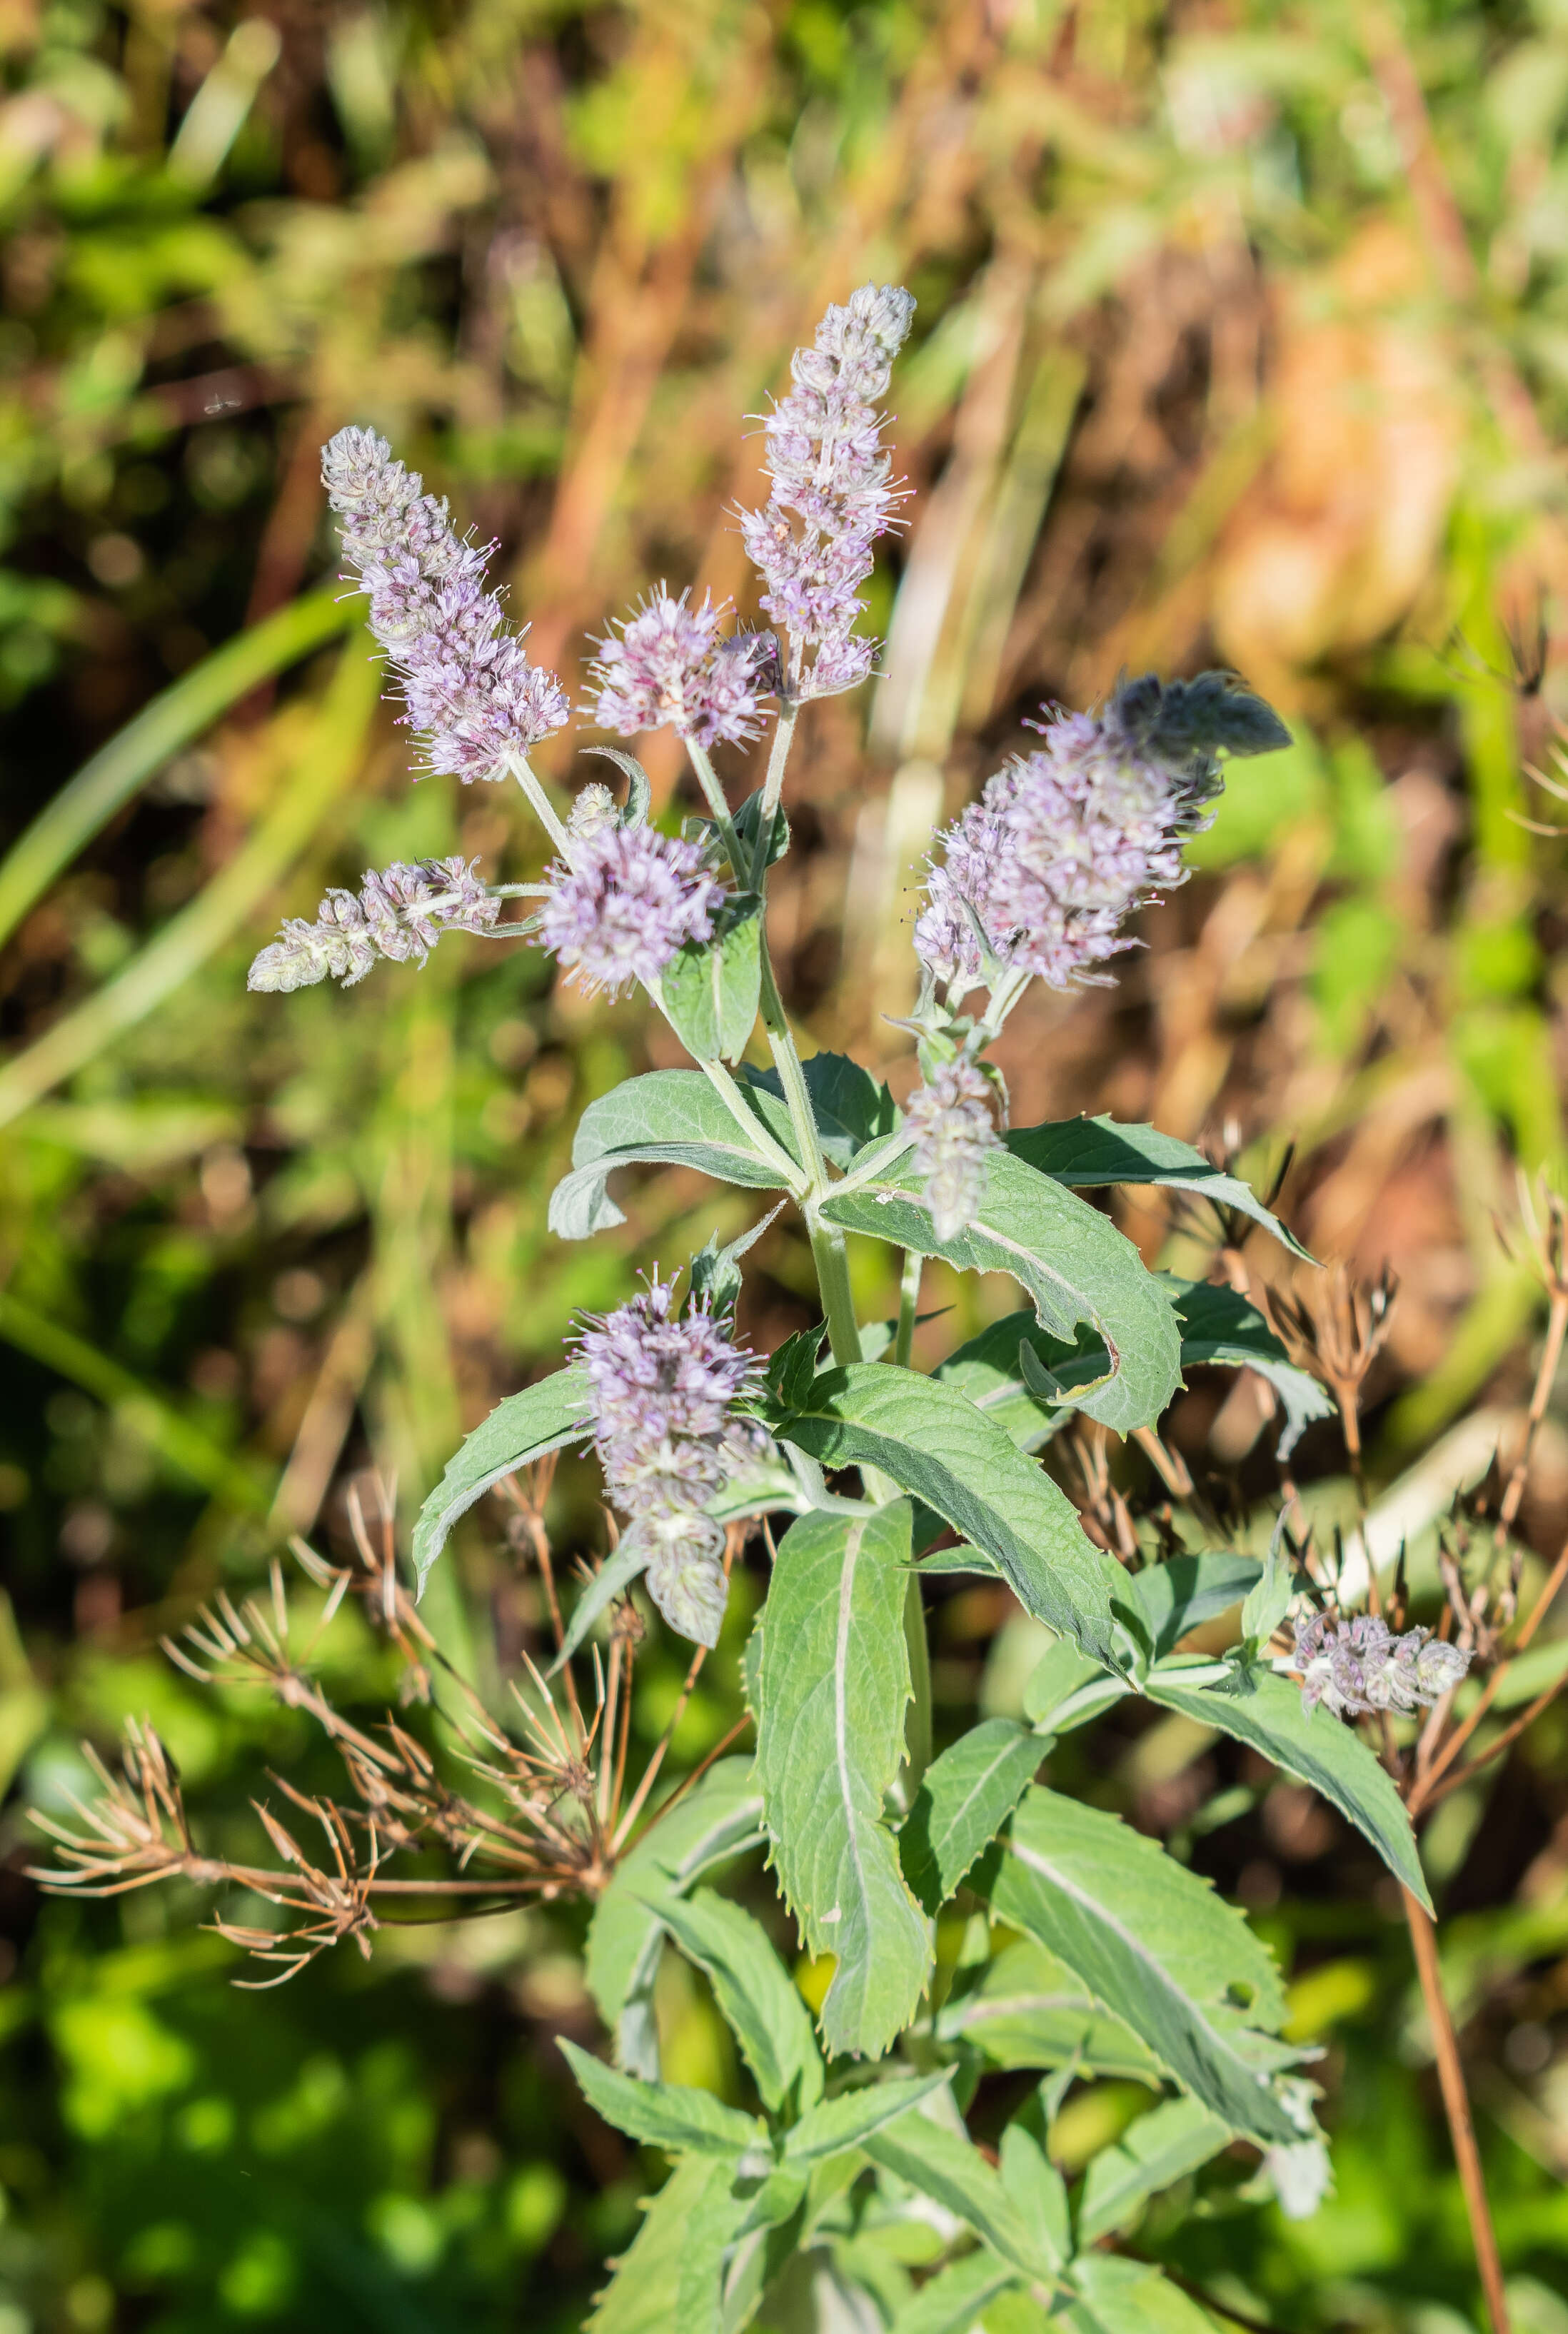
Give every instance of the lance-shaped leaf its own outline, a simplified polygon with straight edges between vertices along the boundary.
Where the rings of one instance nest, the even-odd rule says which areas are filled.
[[[1231,1288],[1211,1283],[1184,1281],[1174,1276],[1162,1276],[1180,1319],[1182,1365],[1205,1365],[1252,1368],[1272,1386],[1280,1400],[1286,1419],[1277,1444],[1279,1457],[1288,1458],[1308,1423],[1334,1414],[1334,1404],[1326,1389],[1306,1372],[1290,1362],[1286,1350],[1255,1307]]]
[[[700,1875],[759,1843],[762,1837],[762,1801],[749,1757],[720,1760],[682,1799],[659,1818],[622,1860],[595,1907],[586,1942],[586,1979],[600,2014],[615,2037],[617,2058],[622,2066],[651,2079],[658,2075],[658,2056],[651,1999],[664,1933],[655,1906],[682,1893]]]
[[[624,1595],[646,1567],[651,1552],[635,1522],[624,1532],[614,1552],[603,1562],[578,1594],[564,1632],[560,1651],[547,1674],[553,1676],[566,1664],[587,1634],[595,1620],[616,1597]]]
[[[678,2163],[663,2189],[644,2205],[644,2223],[586,2324],[585,2334],[667,2334],[675,2327],[683,2334],[721,2334],[724,2255],[746,2218],[748,2205],[735,2195],[731,2164],[694,2155]]]
[[[1009,2194],[1000,2176],[971,2139],[919,2113],[904,2117],[866,2139],[864,2148],[874,2163],[909,2183],[921,2194],[965,2222],[999,2257],[1029,2277],[1050,2280],[1060,2264],[1050,2249],[1045,2231],[1031,2227]]]
[[[1072,2334],[1217,2334],[1216,2320],[1156,2267],[1116,2256],[1089,2252],[1073,2263],[1073,2279],[1080,2296],[1064,2313],[1060,2322]]]
[[[1128,1580],[1126,1588],[1144,1616],[1157,1658],[1171,1653],[1184,1635],[1243,1602],[1260,1578],[1261,1567],[1255,1559],[1222,1551],[1174,1558],[1149,1566]]]
[[[911,1509],[899,1501],[857,1516],[810,1514],[795,1521],[780,1542],[759,1630],[756,1777],[761,1788],[773,1865],[810,1953],[834,1954],[837,1965],[822,2008],[822,2030],[829,2053],[880,2054],[914,2015],[932,1963],[928,1924],[906,1886],[882,1808],[902,1760],[911,1680],[902,1618],[910,1550]]]
[[[727,1182],[754,1189],[783,1188],[783,1178],[776,1162],[753,1143],[702,1072],[667,1069],[627,1081],[587,1106],[574,1139],[572,1172],[556,1187],[549,1205],[549,1229],[560,1239],[579,1239],[624,1220],[623,1212],[607,1195],[607,1179],[621,1166],[642,1163],[684,1165]],[[760,1131],[793,1158],[788,1114],[782,1103],[767,1093],[745,1087],[746,1107],[755,1113]]]
[[[1275,1964],[1243,1919],[1202,1880],[1117,1818],[1036,1786],[1025,1798],[973,1885],[988,1895],[994,1917],[1034,1938],[1075,1971],[1095,1996],[1154,2050],[1180,2085],[1237,2130],[1266,2145],[1301,2136],[1267,2078],[1291,2055],[1273,2040],[1283,2021],[1284,2003]]]
[[[887,1086],[852,1058],[832,1052],[820,1052],[803,1063],[803,1075],[825,1157],[834,1165],[844,1170],[866,1145],[889,1135],[898,1122],[898,1113]],[[778,1071],[747,1067],[741,1074],[742,1082],[754,1090],[769,1095],[783,1108],[783,1090]]]
[[[1243,1181],[1223,1171],[1193,1147],[1147,1124],[1118,1123],[1104,1116],[1044,1124],[1029,1128],[1010,1130],[1005,1139],[1010,1149],[1034,1167],[1070,1188],[1095,1188],[1124,1183],[1168,1186],[1244,1214],[1267,1230],[1294,1255],[1311,1263],[1311,1255]]]
[[[1303,1711],[1300,1689],[1268,1669],[1253,1669],[1245,1694],[1221,1693],[1184,1683],[1180,1663],[1151,1669],[1145,1689],[1152,1700],[1249,1745],[1276,1766],[1312,1787],[1369,1840],[1398,1879],[1430,1910],[1430,1902],[1409,1818],[1390,1776],[1354,1729],[1337,1721],[1326,1725]]]
[[[1008,1718],[984,1720],[939,1756],[926,1770],[898,1838],[905,1876],[927,1913],[934,1915],[950,1897],[1011,1813],[1036,1773],[1047,1746],[1037,1736]]]
[[[957,1390],[915,1374],[875,1364],[821,1371],[788,1404],[762,1405],[762,1414],[772,1430],[830,1468],[868,1464],[880,1469],[997,1561],[1024,1608],[1055,1630],[1073,1635],[1091,1657],[1114,1665],[1109,1590],[1120,1569],[1087,1538],[1074,1508],[1058,1486]]]
[[[889,2334],[971,2334],[988,2305],[1021,2283],[1015,2272],[981,2248],[942,2268],[894,2317]]]
[[[454,1524],[487,1490],[506,1476],[564,1445],[587,1439],[588,1384],[581,1366],[574,1363],[500,1402],[462,1443],[422,1507],[412,1536],[412,1555],[420,1592]]]
[[[1167,2100],[1135,2120],[1117,2144],[1099,2152],[1088,2165],[1078,2214],[1078,2242],[1082,2247],[1131,2225],[1150,2196],[1204,2165],[1229,2145],[1233,2136],[1229,2126],[1191,2098]]]
[[[719,2008],[750,2066],[764,2104],[773,2113],[798,2116],[821,2098],[824,2072],[808,2011],[760,1924],[740,1906],[704,1889],[689,1899],[668,1895],[649,1906],[688,1958],[707,1973]]]
[[[1030,1309],[1022,1309],[992,1323],[953,1352],[935,1370],[935,1378],[961,1392],[1026,1452],[1038,1451],[1072,1414],[1066,1401],[1033,1390],[1033,1380],[1026,1380],[1021,1348],[1027,1346],[1039,1368],[1066,1393],[1097,1383],[1108,1374],[1110,1364],[1104,1344],[1092,1329],[1080,1328],[1076,1345],[1070,1345],[1041,1328]]]
[[[952,2071],[945,2069],[925,2076],[895,2078],[847,2092],[816,2105],[784,2137],[784,2160],[787,2165],[800,2165],[821,2161],[865,2146],[873,2136],[909,2112],[949,2083]]]
[[[940,2040],[964,2041],[980,2049],[997,2066],[1009,2069],[1079,2067],[1086,2075],[1134,2078],[1157,2085],[1163,2070],[1159,2059],[1126,2025],[1100,2008],[1086,1983],[1062,1962],[1030,1938],[1019,1938],[978,1970],[961,1971],[935,2023]]]
[[[673,1029],[697,1060],[739,1060],[751,1034],[759,1006],[760,970],[760,900],[748,892],[727,903],[719,934],[706,944],[686,943],[666,967],[660,979],[660,994]]]
[[[675,2154],[702,2154],[735,2163],[752,2151],[768,2149],[768,2132],[760,2119],[727,2106],[709,2092],[691,2087],[636,2079],[608,2067],[565,2038],[558,2044],[587,2100],[604,2119],[636,2141]]]
[[[1029,1291],[1040,1326],[1070,1345],[1079,1322],[1089,1323],[1105,1345],[1111,1371],[1099,1390],[1079,1394],[1079,1407],[1123,1433],[1158,1418],[1179,1381],[1177,1327],[1169,1304],[1135,1249],[1101,1213],[1007,1150],[996,1149],[987,1158],[984,1187],[971,1222],[952,1240],[940,1241],[922,1194],[922,1179],[905,1167],[825,1200],[821,1212],[832,1223],[944,1259],[960,1270],[1007,1271]]]

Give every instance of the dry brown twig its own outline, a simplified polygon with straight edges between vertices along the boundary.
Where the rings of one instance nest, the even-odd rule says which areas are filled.
[[[346,1801],[305,1796],[275,1775],[274,1785],[323,1832],[326,1854],[314,1862],[287,1826],[260,1800],[251,1803],[278,1864],[256,1864],[202,1855],[193,1842],[174,1765],[149,1722],[127,1725],[118,1774],[87,1750],[102,1789],[91,1802],[74,1801],[75,1822],[34,1817],[55,1846],[56,1862],[32,1874],[49,1891],[109,1897],[169,1879],[246,1890],[291,1916],[281,1930],[215,1916],[216,1931],[279,1973],[259,1984],[283,1983],[326,1948],[350,1938],[367,1954],[383,1897],[545,1901],[601,1895],[633,1839],[663,1818],[750,1721],[743,1720],[650,1815],[647,1805],[707,1655],[698,1647],[670,1718],[627,1797],[634,1669],[644,1625],[628,1599],[612,1609],[607,1653],[587,1649],[593,1690],[586,1699],[562,1651],[566,1630],[541,1513],[547,1481],[506,1485],[523,1544],[537,1563],[553,1635],[559,1689],[530,1656],[510,1688],[512,1720],[505,1726],[440,1653],[399,1575],[392,1490],[373,1476],[352,1485],[347,1507],[356,1563],[336,1566],[297,1539],[294,1556],[324,1603],[297,1648],[280,1564],[270,1565],[267,1592],[237,1604],[223,1590],[164,1649],[184,1673],[204,1684],[256,1685],[316,1722],[341,1758],[353,1792]],[[373,1734],[341,1716],[311,1669],[329,1625],[350,1594],[403,1657],[402,1702],[430,1704],[476,1784],[455,1788],[428,1748],[390,1712]],[[457,1871],[394,1878],[382,1868],[390,1856],[434,1850],[455,1859]],[[724,1557],[727,1571],[745,1540],[745,1526],[731,1526]]]

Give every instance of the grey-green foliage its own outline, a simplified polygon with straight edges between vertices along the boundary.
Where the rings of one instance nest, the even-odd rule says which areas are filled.
[[[1337,1721],[1331,1725],[1303,1712],[1300,1689],[1268,1670],[1252,1670],[1239,1681],[1243,1691],[1221,1693],[1208,1683],[1185,1678],[1182,1666],[1157,1666],[1148,1676],[1146,1689],[1152,1700],[1251,1746],[1274,1765],[1312,1787],[1365,1836],[1399,1881],[1430,1910],[1430,1902],[1408,1814],[1391,1779],[1371,1750],[1352,1729]],[[1213,1679],[1212,1664],[1196,1668],[1198,1678]]]
[[[572,1169],[551,1194],[549,1229],[560,1239],[581,1239],[625,1220],[607,1193],[607,1179],[620,1167],[639,1164],[686,1165],[722,1181],[755,1189],[780,1188],[780,1172],[755,1144],[702,1072],[664,1069],[628,1081],[587,1106],[574,1138]],[[782,1103],[766,1092],[749,1085],[739,1090],[764,1132],[787,1153],[790,1148],[789,1119]]]
[[[1295,1237],[1241,1179],[1220,1169],[1195,1148],[1152,1126],[1099,1116],[1062,1121],[1008,1131],[1008,1147],[1032,1166],[1074,1190],[1121,1184],[1164,1186],[1238,1213],[1266,1229],[1292,1253],[1310,1262],[1312,1258]]]
[[[983,1189],[972,1222],[952,1240],[939,1240],[918,1177],[907,1169],[880,1175],[825,1202],[823,1213],[831,1222],[947,1261],[962,1270],[1008,1272],[1029,1291],[1040,1326],[1070,1345],[1078,1323],[1089,1324],[1104,1345],[1108,1364],[1098,1390],[1080,1392],[1078,1404],[1092,1416],[1122,1432],[1154,1421],[1167,1403],[1179,1376],[1179,1338],[1173,1314],[1131,1243],[1098,1210],[1003,1148],[988,1155]]]
[[[911,1509],[900,1501],[858,1518],[811,1514],[796,1521],[779,1544],[767,1606],[760,1624],[756,1773],[761,1789],[772,1863],[810,1952],[834,1954],[837,1964],[821,2011],[824,2038],[830,2053],[879,2054],[913,2018],[931,1964],[927,1924],[904,1877],[883,1805],[901,1762],[911,1680],[902,1622],[910,1548]]]
[[[464,1442],[421,1508],[412,1538],[412,1555],[420,1589],[456,1522],[490,1488],[504,1478],[567,1443],[586,1440],[587,1381],[580,1366],[574,1363],[502,1401]]]
[[[984,1720],[940,1756],[926,1771],[901,1831],[899,1845],[904,1870],[913,1890],[929,1914],[939,1912],[995,1835],[1035,1775],[1048,1746],[1038,1736],[1009,1719]]]
[[[719,2007],[740,2047],[765,2107],[773,2114],[801,2115],[817,2103],[823,2089],[823,2067],[804,2000],[782,1967],[760,1925],[740,1906],[702,1889],[688,1899],[671,1893],[647,1905],[685,1954],[709,1976]]]
[[[721,2334],[722,2283],[726,2252],[746,2216],[747,2203],[736,2195],[733,2168],[730,2161],[695,2154],[678,2163],[663,2188],[645,2204],[644,2223],[587,2323],[584,2334],[667,2334],[675,2327],[683,2334]]]
[[[624,2068],[651,2078],[659,2072],[652,1996],[664,1933],[662,1914],[669,1899],[684,1892],[697,1877],[757,1843],[761,1837],[762,1799],[747,1757],[721,1760],[625,1854],[595,1907],[586,1943],[586,1977],[600,2015],[615,2038],[617,2056]]]
[[[661,977],[660,992],[673,1028],[695,1060],[739,1060],[750,1038],[758,1013],[760,974],[760,901],[755,893],[739,895],[727,905],[718,934],[711,945],[685,944]]]
[[[1150,2196],[1205,2164],[1230,2144],[1231,2127],[1193,2098],[1166,2100],[1133,2122],[1121,2139],[1092,2158],[1087,2169],[1077,2214],[1077,2242],[1083,2247],[1134,2223]]]
[[[1284,2018],[1283,1994],[1273,1960],[1237,1914],[1204,1882],[1115,1817],[1036,1786],[1024,1799],[976,1879],[996,1918],[1036,1939],[1079,1974],[1094,1997],[1140,2037],[1181,2085],[1236,2130],[1265,2144],[1302,2136],[1270,2078],[1292,2055],[1275,2040]]]
[[[1071,1633],[1097,1659],[1114,1660],[1109,1591],[1120,1570],[1089,1541],[1065,1493],[960,1393],[934,1380],[875,1364],[823,1371],[762,1413],[777,1432],[826,1466],[871,1465],[883,1471],[993,1558],[1027,1610],[1054,1628]]]

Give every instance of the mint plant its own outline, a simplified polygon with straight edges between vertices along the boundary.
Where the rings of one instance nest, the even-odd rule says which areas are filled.
[[[1128,1696],[1195,1719],[1312,1787],[1366,1837],[1417,1908],[1430,1906],[1398,1771],[1343,1718],[1440,1714],[1468,1666],[1472,1644],[1338,1611],[1282,1518],[1269,1561],[1144,1535],[1113,1554],[1041,1460],[1077,1421],[1149,1437],[1193,1364],[1254,1369],[1279,1399],[1282,1453],[1334,1403],[1236,1288],[1157,1275],[1087,1194],[1119,1183],[1170,1185],[1305,1251],[1245,1183],[1174,1137],[1100,1118],[1015,1127],[993,1049],[1027,988],[1108,979],[1139,902],[1183,881],[1182,844],[1211,819],[1226,758],[1285,744],[1278,717],[1228,675],[1125,681],[1095,713],[1045,712],[1033,749],[1009,761],[934,844],[914,939],[918,1081],[902,1110],[879,1077],[837,1054],[804,1055],[776,983],[766,930],[769,872],[789,847],[788,766],[801,709],[870,671],[860,590],[899,505],[878,410],[914,308],[906,292],[867,285],[828,313],[767,425],[771,495],[740,522],[775,630],[751,632],[663,587],[600,641],[590,720],[624,739],[665,724],[681,735],[706,813],[665,834],[636,758],[608,748],[624,787],[589,778],[563,814],[528,757],[570,714],[486,584],[486,559],[373,432],[340,431],[323,465],[348,560],[430,771],[519,786],[554,853],[541,882],[491,886],[460,859],[392,867],[328,898],[256,958],[251,986],[277,991],[426,956],[445,934],[523,935],[578,984],[616,997],[641,987],[692,1064],[633,1078],[585,1112],[549,1224],[573,1241],[622,1220],[609,1185],[623,1167],[674,1162],[759,1194],[759,1224],[582,1324],[561,1369],[505,1399],[456,1453],[420,1512],[411,1554],[421,1588],[460,1517],[492,1490],[509,1496],[557,1617],[556,1668],[520,1688],[521,1737],[468,1690],[459,1721],[498,1799],[457,1796],[398,1724],[375,1741],[334,1721],[288,1645],[282,1601],[209,1615],[177,1655],[202,1674],[256,1673],[334,1731],[360,1800],[352,1822],[314,1802],[331,1851],[319,1867],[272,1818],[283,1874],[228,1873],[302,1918],[292,1937],[236,1933],[289,1971],[342,1936],[368,1943],[383,1856],[435,1843],[453,1851],[471,1889],[592,1898],[586,1970],[615,2063],[562,2044],[592,2107],[674,2166],[595,2310],[596,2333],[881,2322],[904,2334],[1065,2322],[1086,2334],[1210,2322],[1160,2270],[1113,2249],[1149,2197],[1241,2143],[1288,2213],[1313,2210],[1329,2174],[1277,1968],[1241,1914],[1152,1839],[1041,1779],[1061,1739]],[[739,1549],[760,1531],[770,1576],[744,1667],[752,1739],[660,1799],[661,1749],[634,1788],[625,1778],[631,1663],[645,1625],[715,1644]],[[959,1572],[998,1578],[1050,1637],[1016,1719],[986,1719],[934,1757],[924,1582]],[[177,1871],[207,1879],[155,1737],[141,1731],[87,1839],[67,1832],[58,1886],[129,1886]],[[666,1949],[704,1973],[749,2075],[749,2109],[663,2078],[651,2001]],[[821,1320],[762,1356],[736,1327],[748,1248],[780,1204],[799,1211],[816,1267]],[[552,1453],[593,1446],[620,1537],[563,1609],[541,1518]],[[1023,1301],[924,1374],[912,1365],[923,1265],[1011,1275]],[[1071,2085],[1132,2075],[1161,2098],[1069,2189],[1046,2143]],[[364,1590],[426,1681],[438,1658],[395,1558],[361,1517],[361,1572],[301,1558],[330,1599]],[[762,1925],[710,1876],[760,1845],[804,1949],[832,1965],[816,2020]],[[847,1265],[850,1234],[899,1251],[897,1320],[861,1322]],[[993,2155],[964,2120],[983,2074],[1028,2074]],[[754,743],[772,725],[763,784],[734,805],[712,755]],[[1190,1648],[1195,1630],[1240,1604],[1240,1642],[1218,1658]]]

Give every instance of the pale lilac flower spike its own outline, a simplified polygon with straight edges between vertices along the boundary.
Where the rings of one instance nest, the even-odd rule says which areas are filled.
[[[728,1595],[721,1558],[725,1536],[702,1508],[750,1450],[757,1431],[732,1408],[754,1366],[753,1355],[732,1341],[728,1320],[716,1317],[706,1301],[676,1313],[674,1279],[660,1281],[656,1268],[644,1292],[607,1314],[590,1319],[578,1335],[577,1353],[590,1386],[590,1420],[609,1496],[650,1549],[646,1584],[662,1614],[680,1634],[709,1645],[716,1642]]]
[[[381,873],[367,872],[359,894],[334,888],[321,902],[315,924],[297,919],[286,919],[280,939],[260,951],[250,967],[247,987],[253,991],[291,991],[334,975],[345,989],[362,979],[379,958],[423,964],[443,931],[483,933],[498,921],[501,902],[489,894],[474,866],[459,855],[448,859],[394,863]]]
[[[1186,881],[1182,844],[1212,823],[1214,800],[1220,789],[1218,749],[1244,756],[1287,745],[1290,734],[1263,701],[1234,687],[1227,675],[1210,673],[1189,682],[1160,683],[1151,675],[1120,687],[1099,714],[1066,714],[1046,708],[1042,749],[1014,758],[989,780],[981,796],[940,836],[944,863],[933,866],[914,940],[921,960],[962,996],[985,978],[977,922],[995,960],[1058,989],[1096,977],[1093,968],[1134,944],[1120,930],[1126,917],[1157,887],[1169,890]]]
[[[557,677],[530,664],[518,634],[507,624],[498,596],[484,588],[489,554],[455,535],[445,502],[423,494],[421,478],[392,458],[389,444],[373,431],[350,427],[339,431],[323,451],[323,479],[341,526],[345,556],[371,601],[369,624],[396,671],[408,712],[403,718],[423,738],[429,772],[455,774],[464,782],[507,777],[509,765],[568,720],[570,706]]]
[[[715,607],[709,596],[692,608],[685,593],[677,598],[662,583],[619,631],[600,640],[601,655],[591,667],[599,692],[590,710],[599,727],[627,738],[666,725],[707,748],[721,741],[746,745],[759,737],[777,644],[769,633],[721,633],[730,603]]]
[[[1293,1665],[1302,1675],[1302,1706],[1310,1715],[1320,1701],[1336,1716],[1354,1716],[1386,1711],[1408,1714],[1418,1707],[1434,1704],[1468,1673],[1472,1652],[1435,1637],[1419,1625],[1395,1637],[1382,1618],[1367,1614],[1350,1620],[1319,1612],[1296,1622]]]
[[[540,911],[537,940],[589,989],[616,994],[639,981],[650,987],[686,941],[704,942],[711,937],[722,892],[696,846],[645,825],[625,828],[615,824],[573,835],[572,862],[556,861],[546,873],[549,891]]]
[[[905,1104],[905,1126],[916,1136],[911,1164],[924,1179],[924,1194],[938,1240],[950,1241],[973,1221],[983,1191],[987,1153],[1000,1145],[992,1108],[992,1089],[981,1069],[965,1056],[938,1066]]]
[[[829,306],[810,349],[796,351],[791,366],[793,387],[765,421],[771,492],[765,508],[740,515],[746,550],[767,585],[760,603],[792,637],[787,690],[796,699],[839,692],[857,685],[870,670],[878,643],[852,633],[866,603],[857,593],[874,566],[873,544],[889,527],[903,489],[890,481],[890,457],[881,445],[883,420],[875,404],[888,390],[892,362],[907,334],[915,302],[904,287],[866,285],[856,291],[846,306]],[[817,653],[808,667],[804,651],[813,646]]]

